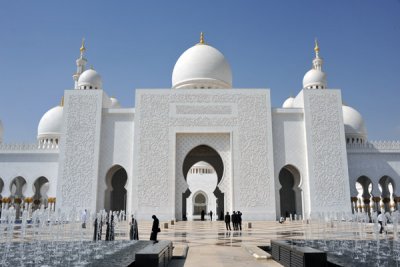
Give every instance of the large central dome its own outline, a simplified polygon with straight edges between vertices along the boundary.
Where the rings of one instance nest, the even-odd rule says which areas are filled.
[[[198,88],[204,89],[211,88],[232,88],[232,75],[230,66],[222,53],[213,47],[204,43],[203,37],[200,42],[200,43],[186,50],[179,58],[175,65],[172,76],[172,87],[176,89],[187,88],[193,89]]]

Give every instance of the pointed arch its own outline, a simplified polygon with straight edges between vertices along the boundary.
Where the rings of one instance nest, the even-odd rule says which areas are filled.
[[[392,207],[390,206],[395,203],[394,202],[395,195],[394,194],[396,187],[396,185],[394,181],[395,180],[390,177],[391,176],[385,175],[379,179],[379,185],[381,193],[381,199],[383,203],[385,210],[386,211],[390,211]]]
[[[47,193],[49,189],[50,183],[49,185],[49,180],[45,177],[44,176],[40,176],[34,181],[33,186],[34,191],[34,195],[32,196],[34,200],[34,203],[39,203],[36,208],[39,208],[41,204],[44,204],[46,207],[47,205],[47,201],[48,197]]]
[[[358,178],[357,177],[356,183],[358,183],[361,185],[362,189],[362,197],[365,198],[369,198],[371,197],[371,193],[373,188],[373,184],[371,180],[368,176],[363,175]]]
[[[207,145],[200,145],[195,147],[191,150],[188,153],[185,157],[182,167],[183,174],[186,181],[189,170],[192,166],[198,162],[203,161],[211,165],[214,169],[217,174],[219,184],[222,179],[224,170],[224,166],[223,161],[221,157],[217,151],[213,148]]]
[[[208,210],[207,211],[208,198],[207,193],[201,190],[199,190],[195,192],[192,199],[193,201],[193,215],[200,215],[202,210],[207,214]]]
[[[22,199],[25,197],[24,194],[25,188],[27,184],[26,179],[21,176],[17,176],[19,177],[15,177],[11,182],[9,186],[10,186],[11,198],[18,198]]]
[[[302,198],[302,190],[300,186],[301,182],[301,176],[298,168],[293,165],[289,164],[281,168],[279,175],[279,180],[281,187],[279,191],[280,197],[280,210],[281,216],[286,217],[290,214],[303,215]]]
[[[364,175],[363,175],[358,178],[357,179],[354,185],[358,193],[357,197],[358,199],[355,204],[355,206],[352,205],[352,210],[358,211],[362,211],[362,206],[366,212],[370,213],[370,206],[373,201],[372,196],[373,184],[371,180],[368,176]]]
[[[223,178],[224,172],[224,164],[222,159],[219,153],[215,149],[208,145],[202,144],[191,149],[186,155],[183,161],[182,168],[182,173],[186,182],[190,170],[195,163],[203,162],[208,163],[214,170],[217,177],[217,184],[215,189],[208,193],[214,194],[214,196],[208,196],[214,198],[211,204],[215,207],[214,211],[218,214],[224,213],[224,193],[222,193],[218,186]],[[182,216],[185,221],[187,212],[191,213],[187,205],[191,205],[190,203],[186,204],[189,199],[191,195],[190,187],[182,195]]]
[[[106,174],[105,178],[107,187],[106,186],[104,201],[104,208],[107,210],[113,210],[117,211],[124,210],[126,211],[127,191],[125,187],[127,183],[128,177],[127,173],[124,167],[120,165],[116,164],[109,168]]]

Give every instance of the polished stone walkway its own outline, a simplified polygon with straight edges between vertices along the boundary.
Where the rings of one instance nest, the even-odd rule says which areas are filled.
[[[180,221],[175,223],[160,221],[161,231],[158,236],[158,240],[171,240],[175,248],[175,253],[183,253],[185,246],[189,247],[186,259],[173,260],[170,265],[174,267],[181,266],[189,267],[194,266],[227,266],[231,267],[240,266],[252,267],[261,266],[281,266],[272,260],[256,259],[243,246],[263,246],[270,245],[270,241],[274,239],[346,239],[373,239],[372,224],[364,225],[352,223],[327,223],[323,225],[314,223],[310,224],[300,221],[287,222],[280,224],[274,221],[259,221],[251,222],[252,228],[248,227],[248,222],[244,222],[242,231],[226,231],[224,222],[218,221]],[[55,235],[59,235],[59,240],[90,240],[93,236],[93,226],[88,224],[86,229],[82,229],[79,224],[67,224],[62,226],[58,225],[43,232],[41,240],[51,240]],[[128,222],[121,222],[116,224],[115,235],[116,240],[129,238],[129,227]],[[149,240],[152,221],[139,221],[139,239],[144,240]],[[33,229],[29,228],[24,241],[37,240]],[[21,235],[16,228],[13,238],[14,241],[20,240]],[[394,234],[389,232],[388,239]],[[103,229],[103,241],[104,239],[105,229]]]
[[[270,245],[270,241],[274,239],[299,239],[308,238],[319,239],[323,238],[336,239],[372,239],[373,237],[371,224],[362,229],[362,235],[358,225],[347,223],[341,224],[340,226],[327,224],[324,226],[320,224],[307,224],[301,221],[291,222],[286,222],[283,224],[273,221],[252,222],[252,227],[248,229],[248,223],[244,222],[242,231],[226,231],[224,222],[217,221],[188,221],[186,222],[176,222],[174,226],[169,223],[167,229],[163,228],[164,222],[161,222],[161,232],[158,237],[161,240],[171,240],[176,247],[185,245],[189,246],[187,257],[185,260],[174,260],[169,266],[183,266],[187,267],[196,266],[227,266],[231,267],[240,266],[282,266],[272,260],[256,259],[243,248],[243,246],[250,245],[263,246]],[[140,222],[139,229],[142,239],[150,235],[151,222]]]
[[[261,266],[282,266],[271,259],[257,259],[250,254],[244,247],[249,246],[263,246],[270,245],[271,240],[276,239],[302,239],[306,238],[319,239],[373,239],[373,224],[364,224],[364,225],[349,223],[341,223],[307,224],[302,221],[285,222],[282,225],[275,221],[251,222],[252,228],[247,227],[249,223],[245,222],[242,231],[226,231],[224,223],[219,221],[188,221],[186,222],[176,222],[174,226],[168,223],[168,229],[162,228],[161,233],[159,235],[159,240],[171,240],[176,247],[187,245],[189,248],[187,256],[185,260],[173,260],[169,266],[183,266],[187,267],[196,266],[227,266],[231,267],[240,266],[252,267]],[[141,222],[140,230],[145,236],[149,231],[151,222]],[[388,238],[392,238],[392,233],[389,232]],[[387,238],[384,234],[380,238]],[[161,222],[162,227],[165,222]]]
[[[175,247],[179,247],[185,245],[189,246],[188,253],[186,259],[180,260],[174,260],[168,265],[174,267],[183,266],[187,267],[194,266],[228,266],[232,267],[239,266],[253,267],[262,266],[282,266],[272,260],[257,260],[242,247],[243,244],[250,244],[265,245],[269,244],[270,239],[276,237],[275,222],[256,222],[252,223],[252,228],[248,229],[247,222],[241,231],[225,231],[225,223],[218,221],[189,221],[185,222],[176,222],[174,226],[168,223],[168,229],[162,228],[161,232],[158,237],[161,240],[172,240]],[[141,222],[142,226],[139,227],[139,231],[142,231],[142,235],[146,235],[150,226],[151,222]],[[160,224],[163,226],[164,222]]]

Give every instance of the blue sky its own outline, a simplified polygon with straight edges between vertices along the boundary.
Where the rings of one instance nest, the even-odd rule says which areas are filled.
[[[201,31],[205,32],[206,42],[220,50],[230,62],[233,73],[234,88],[270,88],[273,106],[280,106],[289,95],[296,95],[301,89],[303,76],[310,69],[313,56],[314,38],[318,36],[329,88],[340,88],[345,102],[359,111],[365,120],[370,140],[399,140],[400,134],[400,0],[277,1],[256,0],[252,1],[91,1],[0,1],[0,117],[5,129],[4,142],[35,142],[38,122],[45,112],[59,103],[64,90],[73,88],[72,74],[76,71],[75,61],[78,56],[81,38],[85,36],[87,49],[86,58],[103,77],[103,87],[108,95],[117,97],[124,107],[133,107],[135,88],[170,88],[173,66],[180,55],[197,42]]]

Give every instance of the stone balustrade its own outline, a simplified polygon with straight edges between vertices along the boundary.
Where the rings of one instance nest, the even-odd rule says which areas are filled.
[[[22,143],[10,144],[0,144],[0,153],[5,152],[21,152],[34,151],[49,150],[58,151],[58,144],[54,143],[45,143],[41,142],[43,143],[36,143],[26,144]]]
[[[400,153],[400,141],[369,141],[365,143],[351,143],[347,144],[347,150],[350,152],[387,152]]]

